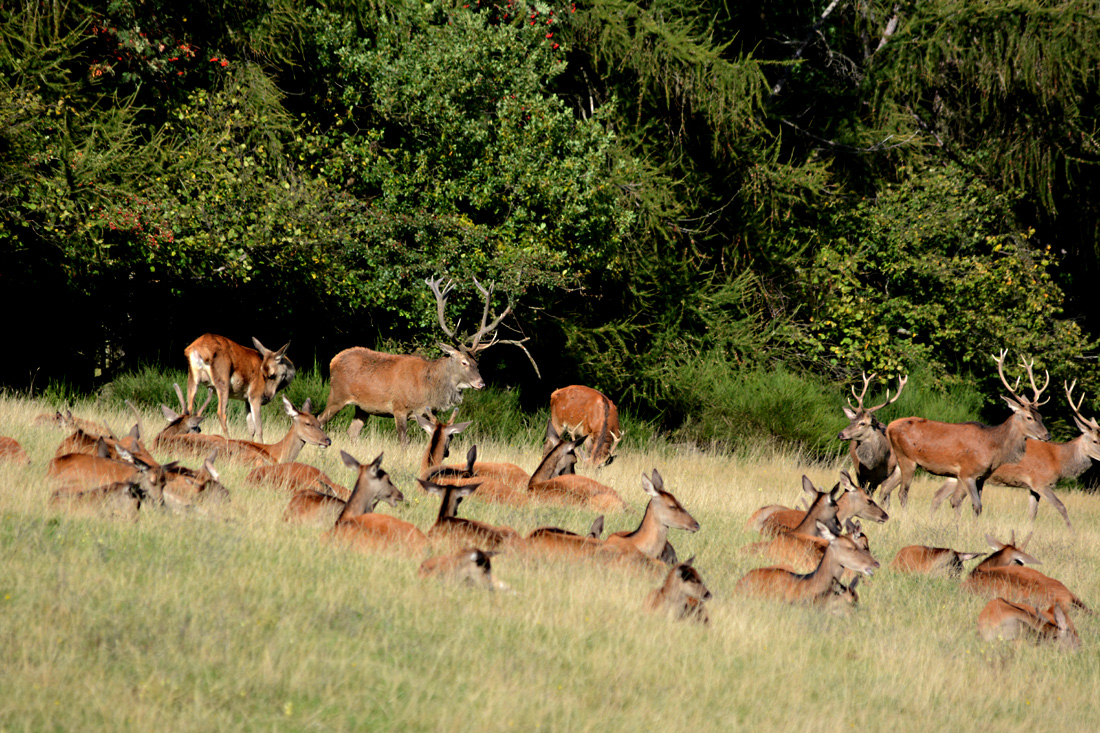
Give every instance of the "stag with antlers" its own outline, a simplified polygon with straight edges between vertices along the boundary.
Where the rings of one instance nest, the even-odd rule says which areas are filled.
[[[501,340],[496,332],[500,324],[512,311],[512,302],[489,323],[493,284],[486,288],[474,280],[475,285],[485,298],[480,328],[464,343],[446,323],[445,309],[454,284],[449,283],[441,289],[443,278],[424,280],[435,297],[439,325],[453,345],[438,343],[445,356],[432,360],[415,355],[388,354],[361,347],[352,347],[337,354],[330,363],[330,399],[319,419],[323,426],[347,405],[354,405],[355,413],[348,434],[356,438],[369,415],[393,416],[401,445],[407,445],[406,425],[410,415],[433,415],[432,411],[450,408],[461,402],[463,389],[484,389],[485,383],[479,372],[475,355],[496,344],[513,344],[527,351],[523,344],[526,340]],[[481,343],[486,336],[490,336],[488,343]]]
[[[853,475],[856,484],[872,494],[893,472],[897,463],[885,431],[886,426],[877,419],[874,413],[897,401],[907,382],[908,376],[899,377],[897,391],[891,399],[888,389],[885,402],[868,408],[863,404],[868,388],[876,374],[867,375],[863,373],[863,390],[857,395],[853,384],[851,391],[856,400],[854,405],[849,397],[849,407],[842,408],[851,423],[837,435],[838,439],[850,441],[850,453],[853,465]]]

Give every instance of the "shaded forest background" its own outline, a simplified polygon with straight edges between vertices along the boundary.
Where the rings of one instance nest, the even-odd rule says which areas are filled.
[[[1034,357],[1056,385],[1077,379],[1093,404],[1100,384],[1091,288],[1098,278],[1100,17],[1093,2],[824,1],[751,4],[675,0],[560,3],[242,0],[238,2],[0,2],[0,298],[14,343],[0,368],[0,383],[19,391],[61,380],[86,391],[148,364],[183,369],[182,347],[207,330],[276,348],[289,340],[296,364],[325,370],[334,353],[351,345],[430,353],[440,334],[426,277],[440,273],[457,282],[451,317],[468,327],[481,317],[473,278],[497,283],[495,308],[515,302],[508,338],[528,337],[541,379],[518,348],[497,345],[481,359],[488,380],[542,405],[549,390],[575,381],[597,386],[634,411],[700,441],[720,440],[740,408],[777,379],[834,395],[866,370],[886,381],[908,372],[928,390],[962,390],[999,416],[999,383],[989,354],[1005,349]]]

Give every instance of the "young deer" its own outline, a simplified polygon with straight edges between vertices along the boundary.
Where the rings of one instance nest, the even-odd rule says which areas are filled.
[[[1091,615],[1091,610],[1062,583],[1023,564],[1041,564],[1037,559],[1023,552],[1031,535],[1017,548],[1012,545],[1014,538],[1006,546],[987,534],[987,541],[997,550],[971,571],[963,585],[968,591],[987,596],[1005,596],[1016,599],[1031,600],[1037,603],[1059,602],[1064,608],[1075,607]]]
[[[622,531],[614,533],[607,538],[605,544],[609,549],[627,552],[635,551],[649,558],[656,559],[664,554],[668,545],[668,531],[673,528],[695,533],[701,526],[671,493],[664,490],[663,478],[655,468],[651,477],[642,474],[642,489],[651,497],[646,507],[645,513],[639,526],[634,531]]]
[[[846,470],[840,470],[841,479],[840,486],[845,490],[837,500],[837,521],[842,524],[849,518],[862,518],[878,523],[884,523],[889,517],[887,513],[873,501],[867,491],[856,484]],[[783,532],[791,531],[807,519],[807,511],[786,508],[773,505],[757,511],[750,520],[750,525],[766,536],[775,536]],[[811,484],[807,487],[805,482],[803,487],[815,500],[817,492]]]
[[[1060,603],[1055,602],[1044,611],[1035,606],[1011,602],[1001,598],[995,598],[988,603],[979,615],[977,623],[979,635],[986,641],[1028,639],[1036,643],[1049,642],[1058,643],[1072,651],[1079,650],[1081,643],[1077,631]]]
[[[981,492],[987,478],[1002,464],[1018,461],[1024,455],[1026,438],[1047,441],[1050,436],[1037,409],[1046,401],[1040,401],[1041,394],[1049,385],[1049,373],[1042,389],[1036,386],[1031,363],[1023,363],[1033,390],[1033,396],[1030,400],[1017,394],[1004,375],[1003,364],[1007,351],[1003,351],[995,359],[1001,380],[1011,396],[1004,398],[1013,414],[999,426],[988,426],[977,423],[946,423],[918,417],[903,418],[892,421],[887,427],[887,436],[897,460],[897,467],[883,486],[882,503],[888,507],[890,493],[900,486],[899,495],[902,506],[906,506],[909,487],[916,467],[920,466],[930,473],[955,478],[968,492],[976,515],[982,513]]]
[[[807,574],[798,574],[782,567],[759,568],[751,571],[741,578],[736,585],[735,592],[746,595],[782,600],[791,603],[827,603],[829,596],[835,593],[835,586],[845,569],[871,576],[880,565],[870,553],[849,536],[836,536],[823,524],[819,522],[818,531],[829,544],[815,570]]]
[[[197,434],[180,434],[163,441],[166,448],[202,453],[215,448],[225,453],[227,459],[253,466],[293,462],[306,444],[328,447],[332,442],[322,429],[317,418],[311,414],[311,402],[308,398],[298,411],[284,395],[282,399],[285,411],[292,421],[290,428],[282,440],[273,444],[268,444]]]
[[[529,499],[554,502],[584,507],[603,512],[627,510],[629,506],[614,489],[587,477],[562,472],[571,470],[576,461],[575,450],[585,440],[584,435],[571,441],[561,440],[551,424],[548,428],[548,439],[553,439],[555,443],[531,478],[528,487]],[[557,475],[545,479],[546,474],[557,471]]]
[[[686,619],[709,625],[709,616],[703,604],[713,596],[692,564],[694,556],[686,561],[677,564],[670,569],[662,586],[650,592],[645,601],[645,609],[652,612],[663,612],[671,615],[677,620]]]
[[[371,464],[362,464],[349,454],[341,450],[341,458],[346,465],[357,472],[357,479],[350,497],[343,507],[332,529],[325,533],[324,540],[335,540],[359,550],[369,550],[395,547],[420,551],[428,547],[427,537],[414,525],[391,516],[374,513],[373,509],[380,500],[394,506],[405,498],[403,494],[394,486],[387,473],[381,469],[382,453]],[[288,514],[301,493],[295,496],[287,510]]]
[[[864,407],[863,401],[870,383],[877,376],[873,373],[869,376],[863,374],[863,389],[857,396],[853,385],[851,390],[858,403],[853,405],[849,397],[849,407],[842,408],[851,423],[837,435],[838,440],[850,440],[850,454],[856,483],[872,494],[893,472],[896,466],[896,460],[886,435],[886,426],[875,417],[876,412],[897,401],[907,382],[908,376],[899,377],[898,389],[892,399],[888,389],[885,402],[869,408]]]
[[[466,584],[492,591],[497,588],[497,583],[493,578],[491,572],[491,558],[497,553],[483,551],[473,547],[468,547],[458,552],[448,555],[431,557],[421,564],[418,571],[420,577],[436,577],[444,580]]]
[[[272,400],[276,392],[290,385],[295,375],[294,364],[285,356],[289,342],[277,351],[268,350],[256,338],[252,339],[254,349],[243,346],[223,336],[206,333],[183,349],[188,362],[187,395],[187,412],[192,413],[198,384],[205,383],[212,385],[218,396],[217,412],[224,436],[228,437],[226,407],[230,399],[246,401],[248,408],[247,423],[251,439],[263,443],[263,433],[260,408]]]
[[[889,567],[899,572],[925,574],[945,574],[956,578],[960,577],[964,569],[963,563],[981,556],[985,553],[973,552],[961,552],[946,548],[939,548],[920,545],[910,545],[900,549]]]
[[[495,550],[504,544],[520,538],[512,527],[496,527],[483,522],[457,517],[456,512],[461,501],[479,488],[479,484],[470,484],[462,486],[444,486],[417,478],[419,485],[430,494],[441,497],[441,505],[435,524],[426,532],[429,538],[446,538],[456,541],[482,546],[489,550]]]

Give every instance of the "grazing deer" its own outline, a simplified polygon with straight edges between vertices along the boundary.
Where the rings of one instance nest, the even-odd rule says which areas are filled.
[[[1044,403],[1039,398],[1049,384],[1049,372],[1042,389],[1036,386],[1031,363],[1022,362],[1033,390],[1033,397],[1029,400],[1018,395],[1004,375],[1003,362],[1008,350],[1004,350],[995,359],[1001,380],[1012,397],[1003,397],[1013,413],[1004,423],[992,427],[977,423],[947,423],[916,417],[903,418],[892,421],[887,427],[887,436],[897,460],[897,466],[883,487],[882,504],[888,506],[890,493],[898,486],[901,505],[906,507],[908,492],[916,465],[931,473],[955,478],[968,490],[975,515],[981,514],[981,491],[989,475],[1003,464],[1017,461],[1024,455],[1026,438],[1047,441],[1050,436],[1037,409]]]
[[[325,533],[324,539],[338,541],[359,550],[394,548],[422,551],[428,547],[427,537],[414,525],[391,516],[376,513],[372,510],[380,500],[394,506],[405,497],[392,483],[388,475],[381,467],[382,453],[371,464],[362,464],[345,451],[341,451],[341,457],[346,466],[357,472],[357,479],[350,498],[344,505],[332,529]]]
[[[417,478],[417,482],[427,493],[441,497],[441,506],[435,523],[426,534],[430,538],[447,538],[457,541],[483,546],[488,550],[495,550],[506,543],[519,539],[519,535],[510,527],[496,527],[483,522],[457,517],[456,512],[461,501],[478,489],[479,484],[470,484],[462,486],[444,486]]]
[[[844,490],[836,501],[837,511],[837,521],[842,524],[848,519],[857,517],[883,524],[889,517],[887,513],[873,501],[866,490],[855,484],[847,471],[840,470],[841,480],[840,485]],[[772,505],[756,511],[748,524],[766,536],[775,536],[783,532],[794,530],[798,525],[806,521],[807,511]],[[818,491],[805,480],[803,487],[816,501]],[[806,525],[812,527],[812,522]]]
[[[253,336],[254,349],[243,346],[223,336],[208,333],[201,336],[184,349],[188,364],[186,412],[192,413],[198,383],[212,384],[218,398],[217,412],[224,436],[229,436],[226,415],[228,399],[244,400],[248,406],[247,423],[252,440],[263,442],[263,433],[260,408],[272,400],[276,392],[290,385],[295,375],[294,364],[285,356],[289,342],[277,351],[268,350]]]
[[[475,355],[499,342],[521,346],[526,339],[500,341],[494,333],[511,310],[511,302],[492,323],[487,324],[493,285],[486,289],[474,281],[486,299],[480,329],[469,338],[469,343],[456,346],[438,343],[445,356],[432,360],[414,355],[397,355],[374,351],[363,347],[352,347],[337,354],[330,363],[330,391],[328,403],[320,418],[323,426],[347,405],[354,405],[355,413],[349,429],[349,436],[357,437],[369,415],[393,416],[401,446],[407,445],[406,426],[409,415],[429,415],[434,410],[447,409],[461,402],[463,389],[482,390],[486,384],[479,373]],[[449,284],[441,291],[442,278],[425,281],[435,296],[439,326],[454,344],[460,341],[446,323],[445,307],[453,286]],[[481,339],[493,333],[490,343],[482,344]]]
[[[651,477],[642,474],[642,489],[651,497],[646,507],[645,513],[639,526],[634,531],[622,531],[614,533],[607,538],[605,545],[612,549],[634,550],[649,558],[657,559],[666,553],[669,529],[678,529],[690,532],[699,531],[700,525],[671,493],[664,490],[663,478],[655,468]]]
[[[910,545],[900,549],[889,567],[899,572],[925,574],[946,574],[955,578],[960,577],[964,569],[963,563],[981,556],[985,553],[973,552],[961,552],[946,548],[938,548],[919,545]]]
[[[1059,480],[1076,478],[1089,468],[1094,460],[1100,460],[1100,427],[1094,418],[1087,419],[1079,412],[1085,396],[1075,404],[1071,394],[1077,382],[1070,385],[1064,385],[1068,402],[1074,413],[1074,420],[1082,435],[1066,443],[1043,442],[1028,438],[1023,457],[1016,462],[1001,464],[987,479],[986,484],[1029,490],[1029,520],[1034,522],[1041,497],[1046,499],[1062,516],[1068,528],[1073,529],[1066,508],[1054,493],[1053,488]],[[933,498],[930,512],[934,513],[947,494],[952,493],[950,503],[959,513],[964,494],[956,479],[948,479]]]
[[[677,564],[670,569],[662,586],[650,592],[645,600],[645,609],[651,612],[664,612],[671,615],[677,620],[688,619],[705,625],[709,623],[709,616],[703,604],[713,596],[692,564],[694,556],[686,561]]]
[[[493,578],[491,572],[491,558],[497,553],[483,551],[473,547],[468,547],[456,553],[428,558],[420,566],[418,572],[420,577],[436,577],[444,580],[461,583],[494,591],[498,583]]]
[[[830,596],[836,593],[836,585],[845,569],[871,576],[880,565],[869,552],[850,537],[834,535],[824,524],[819,523],[818,532],[829,543],[815,570],[807,574],[799,574],[782,567],[759,568],[751,571],[741,578],[735,586],[735,592],[746,595],[781,600],[791,603],[828,604]]]
[[[603,512],[627,510],[629,506],[614,489],[590,478],[571,473],[576,461],[575,449],[586,439],[583,435],[570,441],[560,439],[552,423],[548,428],[548,440],[556,441],[554,447],[547,453],[542,462],[529,481],[527,492],[530,499],[575,505]]]
[[[201,434],[180,434],[161,441],[166,448],[188,450],[192,452],[202,453],[215,448],[223,451],[228,459],[241,463],[254,466],[294,462],[302,449],[307,444],[328,447],[331,441],[315,416],[311,414],[311,400],[307,398],[300,411],[283,395],[282,399],[285,411],[292,421],[288,432],[279,442],[271,444],[239,440]]]
[[[1059,643],[1069,650],[1076,651],[1082,644],[1074,626],[1060,603],[1055,602],[1044,611],[1035,606],[1011,602],[1001,598],[995,598],[986,605],[979,615],[977,623],[979,635],[986,641],[1029,639],[1035,643],[1052,642]]]
[[[618,410],[614,403],[602,393],[587,386],[572,385],[553,391],[550,400],[550,421],[559,434],[570,433],[572,437],[587,436],[584,443],[588,464],[593,465],[609,465],[613,459],[613,453],[623,434],[619,421]],[[555,444],[548,439],[543,452],[549,452]]]
[[[849,407],[842,408],[851,423],[837,435],[838,439],[850,441],[850,452],[855,480],[858,485],[872,494],[893,472],[896,466],[896,461],[885,432],[886,426],[877,419],[874,413],[897,401],[907,382],[908,376],[899,377],[898,389],[892,399],[888,389],[885,402],[869,408],[864,407],[863,401],[870,383],[877,376],[873,373],[869,376],[863,373],[863,390],[856,396],[854,384],[850,390],[858,403],[853,405],[849,397]]]
[[[30,460],[21,445],[13,438],[5,436],[0,436],[0,460],[6,460],[21,463],[29,464]]]

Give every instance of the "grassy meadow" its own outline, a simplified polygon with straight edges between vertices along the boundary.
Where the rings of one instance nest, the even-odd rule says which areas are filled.
[[[50,511],[45,467],[65,433],[32,420],[53,407],[45,401],[0,396],[0,432],[22,442],[31,465],[0,464],[0,725],[1,730],[624,730],[879,730],[1022,731],[1095,728],[1100,661],[1097,618],[1072,615],[1084,646],[1076,655],[1050,647],[981,642],[974,625],[985,600],[964,593],[954,579],[901,576],[886,567],[900,546],[919,543],[976,551],[986,549],[984,533],[1028,532],[1026,492],[989,486],[980,519],[966,509],[958,523],[946,505],[933,520],[927,513],[936,480],[918,476],[907,512],[894,505],[886,525],[864,524],[881,571],[860,583],[860,609],[848,617],[732,596],[735,581],[762,562],[739,551],[758,537],[744,529],[745,519],[761,504],[798,502],[801,474],[831,487],[839,468],[769,451],[703,452],[649,438],[624,442],[616,462],[597,473],[632,505],[635,513],[607,516],[607,532],[636,527],[645,504],[639,475],[654,468],[703,528],[696,534],[671,533],[680,557],[691,556],[713,594],[708,628],[643,613],[643,598],[664,578],[616,567],[498,555],[493,572],[512,591],[489,593],[417,578],[421,556],[355,553],[319,542],[322,526],[289,526],[280,519],[289,495],[246,485],[244,468],[219,466],[233,502],[206,517],[145,512],[135,524]],[[1062,492],[1077,532],[1069,534],[1057,513],[1043,503],[1028,550],[1044,562],[1039,569],[1059,579],[1095,608],[1100,600],[1100,498],[1080,492]],[[358,440],[346,437],[346,416],[331,425],[332,448],[305,447],[300,457],[347,486],[353,475],[339,460],[340,448],[365,461],[385,450],[384,465],[409,502],[378,509],[428,528],[439,506],[414,484],[426,436],[417,429],[406,451],[397,446],[390,424],[374,418]],[[459,514],[526,531],[548,523],[585,531],[593,513],[554,507],[503,508],[469,499]],[[541,427],[534,418],[519,443],[481,435],[479,456],[535,468]],[[119,398],[81,404],[75,413],[120,428],[134,422]],[[168,391],[138,402],[149,436],[165,424],[155,402],[175,402]],[[290,422],[277,408],[264,409],[265,438],[277,441]],[[460,434],[452,445],[452,461],[461,460],[472,439]],[[233,412],[233,437],[246,437],[243,416]]]

